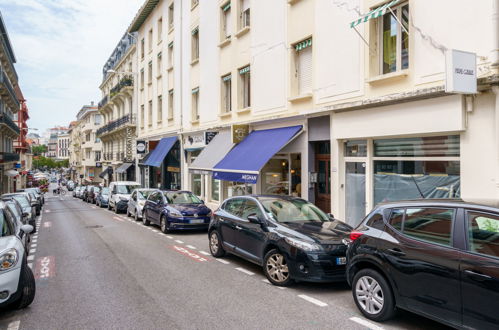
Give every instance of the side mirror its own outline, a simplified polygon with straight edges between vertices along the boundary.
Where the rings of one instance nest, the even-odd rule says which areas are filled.
[[[334,215],[332,213],[328,213],[328,216],[331,218],[335,219]]]
[[[25,212],[23,212],[22,216],[24,217],[28,217],[29,213]]]
[[[256,214],[252,214],[247,217],[247,220],[251,223],[258,224],[262,224],[263,222]]]
[[[203,200],[200,201],[202,202],[200,203],[205,204],[205,201]]]
[[[31,233],[34,229],[32,225],[27,224],[20,226],[21,231],[25,233],[26,234],[27,234]]]

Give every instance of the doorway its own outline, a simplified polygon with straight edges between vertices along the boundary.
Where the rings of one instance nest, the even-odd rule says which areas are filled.
[[[345,163],[345,190],[346,212],[346,223],[354,227],[358,225],[361,222],[365,215],[366,205],[366,190],[365,186],[366,182],[366,162],[360,161],[349,161]]]
[[[330,144],[329,140],[315,143],[315,171],[317,174],[317,182],[315,188],[315,205],[328,214],[331,212],[331,167]]]

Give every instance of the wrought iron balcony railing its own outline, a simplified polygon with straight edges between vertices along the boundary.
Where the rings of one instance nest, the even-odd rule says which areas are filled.
[[[19,161],[20,157],[19,154],[10,152],[0,152],[0,163],[9,162]]]
[[[122,78],[117,85],[114,86],[110,91],[110,98],[112,98],[121,91],[121,89],[125,87],[129,87],[133,86],[133,79],[131,76],[127,76],[123,78]]]
[[[13,87],[7,75],[4,70],[0,70],[0,83],[2,86],[1,94],[7,96],[17,111],[20,107],[20,103],[17,97]]]
[[[4,124],[5,125],[15,132],[18,136],[20,133],[20,129],[16,123],[4,113],[0,113],[0,124]]]
[[[96,134],[99,136],[103,134],[111,132],[125,125],[126,124],[135,124],[135,116],[131,115],[132,114],[128,114],[116,120],[110,122],[97,130]]]
[[[103,107],[107,104],[109,100],[109,96],[107,95],[105,95],[98,104],[98,107],[99,109]]]

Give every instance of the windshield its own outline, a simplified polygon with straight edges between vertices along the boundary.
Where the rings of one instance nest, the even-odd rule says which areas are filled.
[[[140,186],[134,185],[117,185],[116,188],[116,193],[121,194],[131,194],[131,193],[133,190],[138,188]]]
[[[104,195],[108,195],[109,193],[109,188],[105,187],[106,188],[102,188],[101,194]]]
[[[166,197],[168,203],[175,204],[202,204],[202,202],[198,197],[193,194],[189,192],[164,192],[164,196]]]
[[[13,197],[21,204],[22,208],[31,207],[31,206],[29,202],[26,198],[26,197],[19,195],[17,195]]]
[[[304,200],[298,199],[288,200],[276,198],[258,198],[264,207],[265,211],[275,220],[283,223],[287,222],[310,221],[317,221],[321,222],[330,221],[329,216],[314,205]]]
[[[143,200],[147,199],[149,196],[153,191],[154,190],[146,190],[144,191],[137,191],[137,193],[138,199]]]

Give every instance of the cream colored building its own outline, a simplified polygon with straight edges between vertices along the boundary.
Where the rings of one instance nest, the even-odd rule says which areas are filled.
[[[138,140],[149,140],[149,156],[143,167],[143,183],[155,185],[161,180],[163,188],[174,188],[180,176],[182,189],[190,189],[207,201],[215,204],[232,195],[243,193],[279,193],[300,196],[354,225],[379,201],[427,197],[460,197],[499,204],[499,92],[498,87],[499,5],[497,0],[472,1],[356,0],[345,2],[318,0],[288,0],[259,1],[251,0],[199,1],[147,0],[128,29],[138,32]],[[478,92],[446,92],[445,74],[454,72],[446,58],[452,49],[476,54],[476,66],[466,73],[477,76]],[[271,137],[277,127],[290,136],[279,143],[275,138],[255,146],[259,135]],[[232,133],[246,135],[245,129],[251,134],[238,145],[224,143]],[[278,150],[269,157],[259,156],[261,151],[273,146]],[[225,154],[216,159],[207,154],[227,147]],[[163,156],[161,165],[149,159]],[[221,138],[208,142],[216,131]],[[178,136],[178,142],[166,139]]]
[[[135,144],[137,119],[134,86],[137,78],[136,67],[136,34],[126,33],[121,39],[103,68],[103,81],[99,87],[103,97],[99,104],[99,112],[103,118],[103,126],[97,131],[97,135],[102,141],[102,157],[103,171],[100,176],[109,182],[113,180],[121,180],[134,181],[136,176]]]

